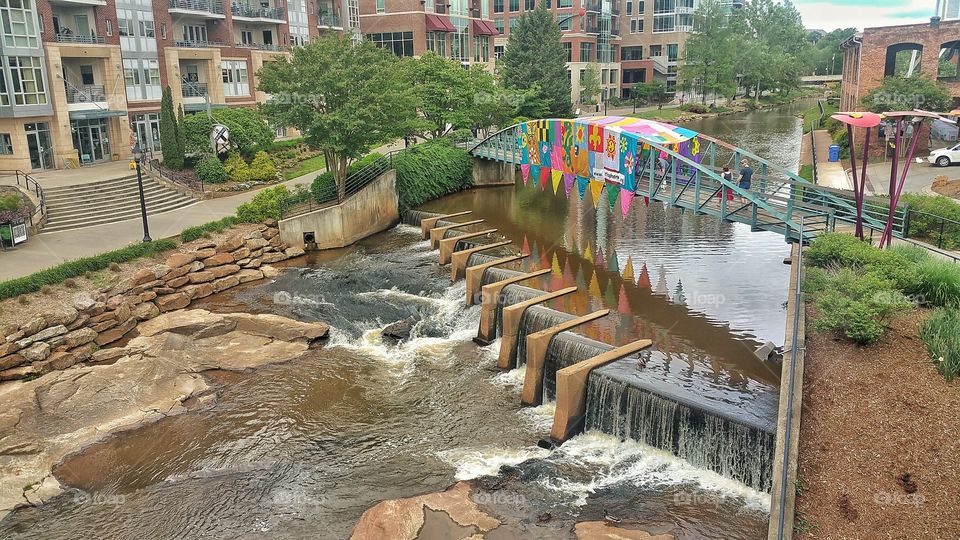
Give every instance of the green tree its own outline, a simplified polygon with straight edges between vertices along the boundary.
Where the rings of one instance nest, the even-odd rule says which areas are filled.
[[[163,91],[161,103],[160,122],[160,132],[161,146],[163,153],[163,162],[165,166],[178,171],[184,167],[184,159],[183,148],[178,140],[178,128],[172,100],[172,91],[168,85]]]
[[[799,78],[807,68],[810,44],[799,14],[791,2],[778,3],[773,0],[753,0],[738,11],[731,21],[731,28],[741,41],[735,49],[740,52],[735,62],[745,86],[753,89],[756,101],[767,90],[786,92],[799,85]]]
[[[595,104],[597,98],[600,93],[600,74],[596,63],[591,63],[585,68],[583,80],[580,83],[580,103]]]
[[[884,79],[882,85],[867,93],[861,100],[862,104],[867,110],[879,113],[887,111],[910,111],[917,108],[933,111],[945,111],[949,110],[952,100],[946,88],[930,78],[923,76],[904,78],[892,76]]]
[[[236,149],[246,156],[251,156],[257,151],[265,148],[275,139],[275,132],[268,124],[264,115],[256,109],[241,107],[235,108],[219,108],[212,111],[213,121],[204,113],[197,113],[186,116],[180,126],[181,135],[184,142],[186,155],[211,154],[210,137],[214,122],[228,127],[230,147]]]
[[[561,31],[551,12],[541,5],[538,9],[525,13],[511,32],[506,48],[497,65],[501,82],[506,88],[525,91],[538,87],[538,95],[546,101],[549,115],[556,117],[569,117],[572,111],[570,78],[566,68],[567,54],[561,42]]]
[[[807,40],[811,43],[810,54],[809,72],[816,75],[837,75],[842,73],[843,65],[843,51],[839,49],[841,44],[858,31],[854,27],[834,30],[822,36],[816,32],[810,32]]]
[[[266,63],[258,73],[261,90],[273,95],[273,99],[261,107],[274,123],[295,127],[303,133],[307,142],[323,151],[327,167],[331,172],[341,196],[345,194],[344,182],[351,162],[365,155],[374,148],[411,132],[417,102],[404,82],[397,57],[367,41],[355,44],[348,37],[333,36],[311,41],[307,46],[295,48],[291,60]]]
[[[680,69],[680,77],[699,93],[704,104],[708,93],[730,95],[736,90],[735,77],[735,53],[737,45],[734,26],[730,25],[726,7],[722,6],[715,0],[707,0],[701,3],[694,14],[694,26],[684,46],[684,62]]]
[[[631,90],[631,95],[635,104],[642,103],[646,104],[655,103],[660,107],[667,96],[667,90],[665,84],[659,80],[655,80],[648,83],[637,83]]]

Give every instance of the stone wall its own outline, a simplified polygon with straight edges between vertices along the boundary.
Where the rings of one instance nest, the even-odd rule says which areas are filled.
[[[100,348],[119,340],[136,328],[139,323],[153,318],[161,313],[188,307],[192,301],[252,281],[275,276],[279,271],[268,265],[304,254],[301,248],[284,246],[275,220],[269,220],[251,232],[231,236],[220,243],[209,242],[196,245],[192,251],[173,253],[161,264],[139,270],[96,296],[80,295],[57,312],[47,313],[0,330],[0,382],[35,377],[52,371],[66,369],[78,363],[95,363],[113,361],[121,349],[104,349]]]

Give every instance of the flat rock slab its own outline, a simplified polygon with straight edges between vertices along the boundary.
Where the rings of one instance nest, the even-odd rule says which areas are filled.
[[[231,315],[213,314],[204,310],[186,310],[162,314],[140,325],[140,335],[115,353],[118,357],[115,362],[105,365],[78,365],[63,371],[55,371],[30,381],[18,381],[0,385],[0,467],[0,518],[18,506],[42,503],[63,490],[50,471],[69,453],[79,450],[117,431],[147,424],[189,410],[186,404],[199,402],[212,404],[214,390],[202,375],[203,371],[215,369],[242,370],[296,359],[308,349],[312,340],[326,335],[328,327],[321,323],[304,323],[276,316]],[[211,399],[192,399],[208,395]]]

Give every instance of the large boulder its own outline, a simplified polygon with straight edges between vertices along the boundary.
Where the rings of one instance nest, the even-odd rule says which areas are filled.
[[[235,313],[224,315],[227,319],[237,322],[237,330],[249,333],[286,341],[313,341],[327,336],[329,329],[327,324],[320,322],[311,323],[298,321],[277,315],[269,314],[258,314]]]
[[[161,312],[169,311],[186,307],[190,302],[190,298],[186,295],[182,293],[174,293],[156,297],[155,303]]]
[[[383,328],[381,335],[388,338],[399,341],[400,340],[409,339],[412,328],[417,321],[416,317],[410,317],[393,323]]]

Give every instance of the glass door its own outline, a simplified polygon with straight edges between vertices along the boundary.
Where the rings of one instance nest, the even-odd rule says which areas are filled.
[[[53,150],[50,141],[49,129],[47,123],[33,123],[31,124],[25,124],[25,129],[28,146],[28,150],[32,169],[37,170],[42,170],[53,167]]]

